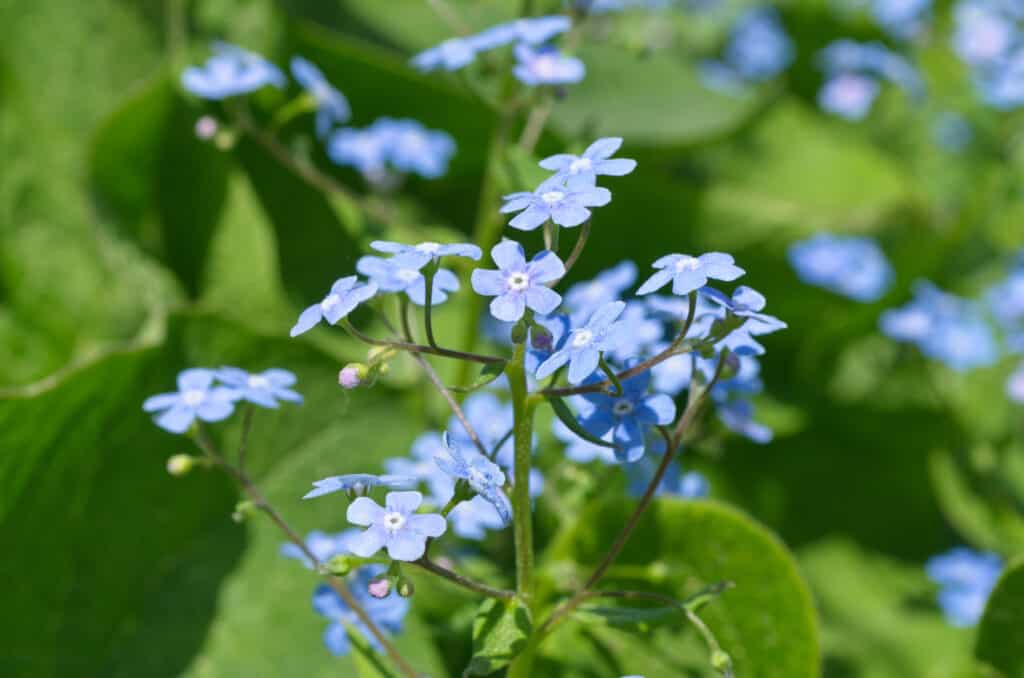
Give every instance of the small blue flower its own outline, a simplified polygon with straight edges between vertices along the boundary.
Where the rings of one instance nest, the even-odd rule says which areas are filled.
[[[314,530],[308,533],[304,541],[305,545],[313,554],[319,562],[325,563],[335,556],[349,554],[348,541],[360,532],[356,529],[352,528],[335,534],[329,534],[318,530]],[[281,545],[279,551],[282,556],[299,560],[307,569],[313,569],[313,564],[303,551],[295,543],[287,542]]]
[[[467,397],[463,404],[463,412],[485,448],[502,465],[511,466],[513,451],[513,440],[508,434],[512,431],[514,420],[512,403],[503,403],[493,393],[478,392]],[[453,416],[449,419],[448,428],[454,442],[465,447],[473,443],[458,417]]]
[[[301,395],[289,388],[296,383],[296,377],[292,372],[282,369],[274,368],[266,370],[260,373],[250,373],[235,367],[222,367],[217,372],[216,376],[225,385],[234,389],[240,398],[254,404],[269,408],[278,408],[278,400],[301,403],[303,399]]]
[[[820,107],[825,111],[850,121],[858,121],[863,119],[869,112],[881,89],[880,85],[877,80],[870,76],[853,73],[841,73],[828,78],[818,94],[817,100]]]
[[[906,40],[912,38],[919,33],[924,26],[931,8],[931,0],[872,0],[872,13],[876,20],[888,33],[897,38]]]
[[[473,290],[483,296],[495,296],[490,305],[490,314],[500,321],[517,322],[528,308],[543,316],[555,310],[561,302],[561,297],[546,285],[560,279],[565,273],[564,265],[557,255],[546,250],[537,254],[531,261],[527,262],[521,244],[506,239],[490,250],[492,258],[499,270],[477,269],[473,271],[471,279]]]
[[[143,410],[150,413],[162,412],[154,421],[158,426],[173,433],[185,433],[197,418],[206,422],[222,421],[232,414],[236,401],[240,396],[235,389],[222,386],[213,386],[216,374],[213,370],[201,368],[191,368],[183,371],[177,377],[178,392],[155,395],[147,398],[143,404]]]
[[[572,22],[568,16],[558,15],[550,15],[541,17],[525,18],[493,26],[470,38],[477,49],[481,51],[492,49],[514,43],[524,43],[530,45],[540,45],[569,30]]]
[[[803,282],[827,289],[857,301],[870,302],[878,300],[886,291],[892,282],[893,272],[884,254],[874,240],[863,237],[842,237],[829,234],[821,234],[792,245],[788,251],[789,261]]]
[[[345,656],[350,650],[349,627],[354,627],[375,650],[381,651],[379,642],[356,614],[328,584],[320,584],[313,595],[313,609],[331,621],[324,634],[324,642],[329,651],[336,656]],[[350,593],[378,627],[393,634],[401,632],[402,622],[410,606],[410,600],[394,594],[379,599],[367,592],[371,582],[387,570],[384,566],[375,564],[359,568],[352,577],[349,587]]]
[[[333,125],[346,123],[351,116],[351,109],[346,97],[326,79],[320,69],[307,60],[299,56],[294,56],[291,61],[291,70],[293,75],[298,82],[315,100],[317,104],[316,127],[317,136],[323,138],[327,136]]]
[[[543,159],[539,164],[542,168],[556,172],[555,176],[562,180],[577,180],[584,184],[593,185],[598,175],[623,176],[632,172],[637,166],[636,160],[610,157],[622,146],[623,138],[613,137],[600,138],[593,143],[579,156],[568,154],[557,154]]]
[[[550,219],[554,223],[564,227],[573,227],[578,226],[590,218],[592,212],[587,208],[604,206],[611,201],[611,194],[607,189],[600,187],[580,185],[569,186],[564,184],[562,179],[556,175],[542,182],[534,192],[518,192],[504,196],[505,203],[500,210],[502,213],[521,212],[509,222],[509,226],[520,230],[529,231],[534,230]]]
[[[607,303],[596,310],[585,325],[571,331],[563,347],[556,351],[538,367],[535,376],[539,379],[546,378],[569,362],[568,380],[573,384],[578,384],[593,373],[598,367],[602,352],[609,351],[617,347],[621,339],[622,322],[615,322],[625,309],[626,303],[619,301]]]
[[[501,517],[505,526],[512,521],[511,505],[502,488],[505,483],[505,475],[497,465],[478,453],[467,460],[457,445],[453,445],[446,432],[444,436],[445,451],[433,458],[440,469],[454,478],[466,481],[473,490],[491,504]]]
[[[422,434],[415,439],[411,447],[410,454],[411,458],[392,458],[385,461],[385,468],[390,474],[414,478],[426,484],[430,492],[429,497],[434,504],[442,506],[450,500],[454,491],[454,482],[451,477],[440,470],[434,462],[434,457],[445,450],[441,434],[430,430]],[[412,485],[400,489],[414,489]]]
[[[370,247],[380,252],[396,255],[406,255],[423,258],[424,263],[446,256],[453,256],[466,257],[475,261],[480,259],[482,254],[480,248],[474,244],[466,243],[443,244],[430,241],[420,243],[416,245],[410,245],[388,241],[372,241]]]
[[[650,277],[637,291],[637,295],[646,295],[659,289],[672,282],[672,293],[681,296],[689,294],[706,285],[710,279],[725,281],[733,281],[745,274],[744,270],[734,265],[733,257],[725,253],[713,252],[694,257],[682,254],[672,254],[664,256],[653,262],[652,267],[659,270]]]
[[[664,335],[662,323],[648,315],[646,304],[638,301],[631,301],[626,304],[625,309],[620,319],[621,326],[618,345],[609,351],[609,355],[618,362],[622,362],[631,357],[652,353],[655,346],[660,343]]]
[[[645,432],[652,426],[669,424],[674,420],[676,412],[675,402],[665,394],[647,394],[651,376],[649,371],[622,381],[623,394],[619,396],[602,393],[590,393],[582,395],[580,425],[595,437],[602,437],[612,431],[616,458],[622,462],[633,462],[643,456],[645,449]],[[596,375],[589,381],[600,381]],[[627,366],[635,364],[632,360]]]
[[[954,50],[966,63],[980,69],[995,65],[1004,60],[1019,39],[1019,32],[1013,12],[1011,3],[994,2],[985,0],[965,0],[957,3],[954,13],[955,32],[953,38]]]
[[[625,260],[615,266],[600,273],[590,281],[579,282],[569,287],[564,296],[564,304],[573,318],[581,322],[584,318],[588,317],[599,307],[607,303],[621,298],[624,292],[635,283],[638,269],[633,261]]]
[[[455,141],[447,132],[428,129],[418,122],[410,119],[394,119],[383,117],[375,121],[372,126],[373,131],[386,141],[387,159],[394,168],[401,172],[412,173],[428,179],[435,179],[445,175],[449,162],[456,149]]]
[[[566,445],[564,452],[567,458],[578,463],[588,463],[595,460],[599,460],[606,464],[612,464],[617,462],[613,448],[596,444],[579,437],[560,420],[556,418],[553,420],[552,431],[554,436]],[[613,435],[610,430],[601,438],[610,443]]]
[[[391,560],[414,561],[423,556],[427,539],[441,536],[446,531],[447,525],[444,517],[439,514],[415,514],[423,499],[422,493],[413,491],[400,492],[389,492],[385,499],[385,507],[381,507],[371,498],[364,496],[356,498],[349,506],[347,512],[348,522],[368,528],[350,541],[349,546],[354,554],[361,557],[370,557],[385,547]]]
[[[748,400],[736,399],[718,405],[716,413],[720,421],[730,430],[758,444],[768,444],[773,438],[773,433],[770,428],[753,420],[754,410],[752,403]]]
[[[974,551],[964,547],[958,547],[929,559],[926,565],[927,575],[940,586],[938,602],[950,624],[959,627],[968,627],[977,624],[981,617],[988,599],[1003,569],[1003,563],[1000,557],[993,553]]]
[[[692,380],[695,356],[689,354],[677,354],[663,361],[652,367],[653,386],[656,391],[666,393],[674,396],[688,388]],[[667,346],[663,346],[655,353],[659,353]]]
[[[880,43],[859,43],[853,40],[843,39],[830,43],[819,55],[820,65],[826,73],[826,84],[819,93],[818,100],[823,109],[850,120],[861,120],[868,112],[880,89],[879,80],[887,80],[912,95],[919,96],[924,93],[924,84],[916,69],[903,57],[893,52]]]
[[[730,93],[739,92],[746,83],[763,82],[774,77],[786,69],[793,62],[795,51],[791,40],[787,35],[775,9],[767,7],[757,7],[749,10],[740,16],[732,28],[722,61],[708,60],[702,63],[699,70],[703,83],[710,89]]]
[[[507,523],[498,512],[496,508],[482,496],[478,495],[467,501],[460,502],[447,516],[453,532],[464,539],[481,540],[486,536],[486,532],[505,528]]]
[[[709,484],[704,476],[696,472],[683,473],[678,460],[673,460],[669,465],[661,481],[655,491],[655,496],[672,496],[684,499],[699,499],[707,496],[711,490]],[[663,439],[659,448],[652,450],[655,454],[646,456],[636,462],[625,467],[627,479],[627,490],[630,495],[637,497],[642,495],[653,478],[664,450]]]
[[[213,46],[214,53],[202,67],[190,66],[182,72],[182,85],[189,92],[204,99],[219,100],[255,91],[267,85],[282,88],[286,83],[285,76],[277,67],[262,57],[236,46],[217,41]]]
[[[388,259],[372,256],[361,257],[357,263],[357,270],[373,280],[382,292],[405,292],[412,302],[423,307],[425,303],[426,284],[424,275],[419,271],[427,262],[422,256],[415,254],[401,254]],[[460,287],[457,277],[448,269],[438,269],[433,277],[431,305],[436,306],[447,301],[448,293],[457,291]]]
[[[333,325],[346,316],[361,303],[373,297],[376,293],[378,288],[375,282],[359,283],[356,276],[350,276],[336,280],[329,293],[322,301],[307,308],[301,313],[296,323],[290,331],[290,336],[295,337],[307,331],[323,320]]]
[[[392,489],[407,489],[415,486],[417,478],[407,475],[344,474],[346,475],[332,476],[313,482],[314,489],[305,494],[302,499],[309,499],[340,491],[350,492],[356,495],[363,495],[372,488],[381,487]]]
[[[1024,323],[1024,267],[1019,266],[1008,274],[1004,280],[988,289],[984,296],[987,305],[1002,328],[1007,332],[1012,334],[1020,332]]]
[[[1024,363],[1021,363],[1014,371],[1007,380],[1005,387],[1007,395],[1011,401],[1020,404],[1024,404]]]
[[[447,40],[433,47],[414,55],[410,63],[420,71],[427,72],[440,68],[447,71],[456,71],[473,62],[476,58],[477,48],[471,38],[456,37]]]
[[[755,290],[747,286],[741,285],[736,288],[730,298],[714,288],[706,287],[701,288],[700,293],[711,301],[724,307],[730,314],[747,319],[742,328],[753,335],[759,335],[771,333],[786,328],[787,324],[779,319],[761,312],[767,303],[765,297]]]
[[[389,155],[391,140],[379,134],[372,128],[359,129],[355,128],[341,128],[331,134],[327,144],[326,151],[331,160],[338,165],[352,167],[358,170],[367,178],[373,180],[381,180],[386,174],[386,165]]]
[[[564,54],[552,46],[536,48],[524,43],[515,46],[514,52],[517,62],[513,70],[515,77],[524,84],[529,86],[574,84],[582,81],[586,72],[585,65],[580,59]]]

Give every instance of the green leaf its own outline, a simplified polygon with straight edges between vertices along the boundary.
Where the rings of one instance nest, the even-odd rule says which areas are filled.
[[[561,398],[556,396],[549,396],[547,399],[557,417],[575,434],[590,443],[604,447],[614,448],[615,444],[604,440],[595,436],[582,427],[572,412]]]
[[[975,656],[1011,677],[1024,676],[1024,559],[1019,558],[1007,566],[990,596],[980,623],[975,648]]]
[[[463,676],[488,675],[509,664],[525,647],[532,629],[532,620],[528,609],[517,600],[506,601],[497,599],[488,599],[480,606],[473,623],[473,656]]]
[[[574,611],[573,616],[581,622],[591,624],[603,624],[645,631],[657,624],[674,623],[680,625],[685,624],[685,618],[679,608],[669,607],[607,607],[587,606]]]
[[[494,381],[504,373],[506,363],[489,363],[484,365],[477,377],[472,383],[466,386],[461,386],[450,387],[449,390],[460,393],[468,393],[478,389]]]
[[[398,674],[388,666],[387,660],[371,646],[364,636],[351,625],[346,625],[347,633],[353,649],[355,667],[360,678],[401,678]]]

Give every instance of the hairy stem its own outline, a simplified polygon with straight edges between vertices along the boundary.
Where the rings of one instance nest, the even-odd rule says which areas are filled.
[[[510,590],[493,588],[457,573],[432,561],[425,556],[416,561],[410,563],[416,565],[425,570],[443,578],[457,585],[485,596],[503,599],[511,599],[515,597],[515,592]]]
[[[478,354],[399,341],[374,339],[355,328],[347,318],[342,320],[338,323],[357,339],[371,345],[378,346],[385,346],[408,352],[412,354],[428,354],[460,360],[486,364],[501,364],[507,362],[505,358]]]

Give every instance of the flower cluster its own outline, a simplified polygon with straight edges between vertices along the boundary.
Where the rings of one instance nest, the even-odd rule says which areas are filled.
[[[351,577],[349,588],[351,594],[373,622],[381,629],[395,635],[402,630],[402,622],[410,607],[409,599],[390,592],[384,596],[374,595],[373,587],[386,570],[383,565],[368,565],[358,569]],[[313,609],[330,622],[324,633],[324,642],[329,651],[336,656],[346,655],[350,650],[349,627],[353,628],[375,649],[380,650],[380,643],[359,617],[330,585],[320,584],[313,593]]]
[[[206,99],[219,100],[253,92],[267,86],[282,88],[286,86],[286,78],[279,68],[262,57],[237,46],[217,41],[213,46],[213,55],[200,67],[187,67],[182,74],[182,84],[185,89],[196,96]]]
[[[949,622],[955,626],[966,627],[975,625],[980,619],[990,594],[1000,576],[1003,566],[1001,558],[994,553],[978,552],[964,547],[960,547],[930,558],[926,565],[927,575],[939,585],[938,602]]]
[[[415,120],[381,117],[368,127],[362,129],[349,127],[339,129],[330,136],[327,146],[327,154],[338,165],[353,167],[374,183],[385,183],[389,171],[416,175],[429,179],[439,178],[447,172],[448,164],[455,151],[455,142],[447,132],[428,129]]]
[[[756,7],[748,10],[739,17],[733,26],[721,60],[706,60],[700,64],[700,74],[705,85],[711,89],[726,92],[740,91],[747,85],[763,82],[774,78],[790,66],[795,56],[793,43],[786,33],[776,10],[770,7]]]
[[[994,107],[1003,110],[1014,109],[1024,104],[1024,46],[1021,42],[1024,11],[1015,3],[996,0],[961,0],[956,4],[954,13],[955,29],[953,37],[953,47],[958,56],[970,67],[975,84],[985,102]]]
[[[879,43],[860,43],[846,38],[830,43],[820,54],[820,64],[826,75],[826,80],[818,94],[818,102],[823,110],[851,121],[861,120],[867,115],[881,90],[881,82],[890,82],[911,95],[920,96],[924,89],[923,83],[915,68],[904,58]]]
[[[820,234],[793,244],[788,251],[789,261],[802,281],[831,291],[857,301],[870,302],[878,300],[887,290],[891,284],[893,276],[892,268],[878,244],[870,238],[851,236],[842,237],[829,234]]]

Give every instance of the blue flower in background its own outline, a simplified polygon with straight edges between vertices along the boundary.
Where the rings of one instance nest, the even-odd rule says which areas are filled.
[[[591,211],[586,208],[603,206],[611,202],[611,193],[606,189],[601,187],[576,185],[572,187],[565,185],[560,177],[556,175],[541,183],[534,192],[518,192],[504,196],[505,203],[501,209],[501,213],[522,212],[509,222],[509,226],[520,230],[529,231],[536,229],[549,219],[560,226],[567,227],[577,227],[591,217]]]
[[[542,168],[556,172],[555,177],[565,181],[578,181],[583,185],[593,185],[598,175],[623,176],[632,172],[637,166],[636,160],[610,157],[622,146],[622,138],[614,137],[600,138],[593,143],[579,156],[568,154],[557,154],[543,159],[539,164]]]
[[[185,433],[196,419],[207,422],[222,421],[232,414],[236,400],[241,396],[235,389],[223,386],[213,386],[217,374],[214,370],[199,368],[191,368],[180,372],[177,378],[178,392],[154,395],[146,399],[143,404],[143,411],[150,413],[161,412],[154,420],[158,426],[173,433]]]
[[[395,255],[408,255],[412,257],[421,257],[425,263],[446,256],[456,256],[465,257],[475,260],[479,260],[482,254],[480,248],[474,244],[466,243],[443,244],[430,241],[412,245],[388,241],[372,241],[370,247],[378,251]]]
[[[457,37],[446,40],[438,45],[418,53],[412,58],[410,63],[420,71],[428,72],[440,68],[447,71],[456,71],[475,61],[478,48],[470,38]]]
[[[616,361],[623,362],[631,357],[654,352],[654,347],[660,343],[664,335],[664,329],[661,322],[648,315],[647,306],[641,302],[635,301],[629,301],[626,306],[620,319],[619,340],[618,345],[608,350],[608,355]]]
[[[556,48],[548,46],[536,48],[524,43],[515,46],[514,52],[517,62],[512,72],[520,82],[529,86],[574,84],[582,81],[586,72],[585,65],[580,59],[564,54]]]
[[[341,128],[332,133],[327,143],[327,152],[332,161],[340,165],[353,167],[361,172],[371,181],[381,181],[386,177],[388,166],[400,172],[416,174],[427,179],[439,178],[446,173],[450,159],[456,149],[454,141],[446,132],[428,129],[415,120],[381,117],[365,129]]]
[[[320,563],[325,563],[333,557],[350,553],[347,541],[360,532],[353,528],[335,534],[331,534],[318,530],[314,530],[308,533],[304,541],[306,547],[316,558]],[[287,542],[281,545],[279,551],[282,556],[299,560],[307,569],[313,569],[313,564],[303,551],[295,543]]]
[[[948,621],[954,626],[963,627],[973,626],[980,620],[990,593],[995,586],[1004,566],[1000,557],[993,553],[974,551],[964,547],[958,547],[929,559],[926,564],[926,571],[929,577],[940,586],[938,601]]]
[[[880,90],[880,81],[884,80],[896,85],[909,94],[920,97],[924,92],[924,84],[916,69],[902,56],[890,50],[880,43],[860,43],[846,38],[831,43],[819,54],[819,62],[826,75],[826,82],[818,96],[819,105],[825,110],[850,120],[859,120],[867,115]]]
[[[568,380],[573,384],[578,384],[593,373],[598,367],[602,352],[609,351],[618,346],[621,339],[622,322],[616,322],[626,306],[624,302],[617,301],[607,303],[596,310],[584,326],[571,330],[563,346],[537,367],[536,376],[539,380],[548,377],[565,364],[569,363]]]
[[[216,41],[213,46],[214,53],[201,67],[191,66],[184,70],[181,78],[183,87],[192,94],[205,99],[219,100],[252,92],[268,85],[283,88],[286,84],[285,76],[275,65],[258,55],[231,44]]]
[[[655,491],[655,496],[672,496],[684,499],[697,499],[705,497],[710,493],[710,485],[704,476],[697,472],[683,472],[678,460],[673,460],[668,467],[661,481]],[[653,450],[655,454],[644,457],[636,462],[625,467],[627,479],[627,490],[631,496],[638,497],[642,495],[653,478],[664,450],[664,441],[661,441],[661,450]]]
[[[754,410],[752,403],[748,400],[737,399],[718,404],[716,414],[720,421],[730,430],[758,444],[768,444],[773,438],[773,431],[768,427],[753,420]]]
[[[874,102],[881,90],[881,86],[875,78],[855,73],[838,73],[828,78],[818,93],[817,100],[820,107],[825,111],[850,121],[858,121],[864,119],[870,111]]]
[[[423,500],[422,494],[414,491],[388,492],[384,508],[367,496],[357,497],[349,506],[346,514],[349,522],[369,528],[349,540],[349,547],[353,554],[362,557],[371,557],[381,549],[386,548],[390,559],[404,561],[415,561],[424,555],[427,539],[441,536],[447,528],[445,518],[439,514],[415,514]]]
[[[415,486],[417,479],[410,475],[379,475],[356,473],[328,477],[313,482],[314,488],[301,498],[309,499],[340,491],[351,492],[357,495],[363,495],[371,489],[378,487],[382,487],[390,489],[407,489]]]
[[[821,287],[858,301],[869,302],[878,300],[887,290],[892,282],[893,271],[884,254],[875,241],[869,238],[849,236],[845,237],[828,234],[821,234],[791,245],[788,251],[788,259],[802,281],[809,284]]]
[[[463,412],[485,448],[503,465],[510,466],[513,452],[513,443],[508,434],[512,431],[514,419],[512,403],[503,403],[494,393],[478,392],[467,397],[463,404]],[[454,441],[464,447],[473,444],[468,433],[458,418],[453,415],[448,421],[448,429]]]
[[[1005,388],[1007,395],[1011,401],[1020,404],[1024,404],[1024,363],[1021,363],[1010,376],[1007,380]]]
[[[689,294],[706,285],[710,279],[725,281],[733,281],[744,275],[745,271],[734,265],[733,257],[725,253],[713,252],[695,257],[683,254],[672,254],[664,256],[653,262],[652,267],[659,270],[651,276],[637,291],[637,295],[645,295],[660,289],[672,281],[672,293],[680,296]]]
[[[495,296],[490,305],[490,312],[498,321],[517,322],[528,308],[543,316],[553,312],[561,302],[561,297],[546,285],[564,276],[565,269],[561,260],[551,251],[542,251],[527,263],[522,245],[506,239],[490,250],[492,258],[499,270],[481,269],[474,270],[471,277],[472,288],[481,296]]]
[[[699,70],[703,83],[710,89],[726,92],[737,92],[747,83],[763,82],[776,76],[783,71],[792,63],[795,53],[791,39],[787,35],[776,10],[769,7],[756,7],[747,11],[738,18],[731,31],[722,61],[709,60],[702,63]]]
[[[411,301],[420,306],[425,305],[426,284],[425,279],[420,270],[426,263],[423,257],[416,254],[401,254],[388,259],[372,256],[361,257],[357,263],[357,271],[371,279],[382,292],[405,292]],[[431,305],[436,306],[447,301],[448,293],[457,291],[460,287],[458,279],[452,272],[446,269],[438,269],[433,277]]]
[[[216,374],[217,378],[225,385],[236,390],[239,398],[260,406],[270,408],[278,408],[278,400],[302,403],[302,396],[290,388],[297,381],[294,373],[283,369],[272,368],[259,373],[250,373],[235,367],[221,367]]]
[[[667,393],[675,396],[690,385],[692,379],[694,364],[694,356],[690,354],[679,354],[671,357],[655,365],[651,370],[654,389],[659,392]],[[668,346],[660,346],[654,352],[659,353]]]
[[[326,147],[327,156],[336,164],[355,168],[368,178],[374,180],[381,180],[386,173],[386,164],[388,157],[390,139],[385,138],[372,128],[361,129],[351,128],[341,128],[331,134]]]
[[[505,475],[497,465],[478,453],[468,458],[462,454],[458,445],[454,445],[446,433],[443,439],[445,449],[433,458],[440,469],[454,478],[466,481],[473,490],[491,504],[501,517],[505,525],[511,522],[512,516],[510,503],[502,488],[505,483]]]
[[[607,303],[621,298],[624,292],[635,283],[637,272],[637,268],[634,262],[626,260],[600,273],[590,281],[579,282],[569,287],[564,296],[564,304],[573,319],[580,321],[584,318],[588,317],[599,307]]]
[[[1007,348],[1012,352],[1024,352],[1024,267],[1019,266],[1010,272],[1005,280],[989,288],[985,294],[985,302],[1004,332]]]
[[[567,458],[578,463],[588,463],[595,460],[599,460],[607,464],[617,463],[616,457],[612,447],[598,445],[579,437],[560,420],[555,418],[552,425],[553,436],[566,445],[564,452]],[[611,444],[612,434],[610,430],[602,438]]]
[[[402,457],[385,460],[385,468],[392,475],[412,477],[427,484],[431,501],[441,507],[451,499],[454,489],[454,482],[451,477],[439,469],[434,462],[434,457],[445,450],[441,434],[430,430],[415,438],[410,451],[411,458]],[[411,485],[402,489],[413,489]]]
[[[320,584],[313,595],[313,609],[331,622],[324,633],[324,642],[329,651],[336,656],[344,656],[351,650],[347,627],[354,627],[372,647],[380,651],[380,643],[358,617],[328,584]],[[349,587],[350,593],[378,627],[393,634],[401,632],[403,620],[408,611],[411,602],[407,599],[393,594],[380,599],[367,592],[371,582],[387,570],[383,565],[374,564],[359,568],[352,577]]]
[[[953,39],[954,50],[966,63],[977,68],[983,68],[995,65],[1004,60],[1018,40],[1020,30],[1017,24],[1019,13],[1016,17],[1011,4],[993,0],[963,0],[957,3],[954,12],[955,29]]]
[[[486,535],[487,531],[503,529],[508,524],[498,512],[494,506],[482,496],[478,495],[469,500],[461,502],[449,512],[448,519],[452,530],[456,535],[465,539],[482,540]]]
[[[482,51],[496,48],[515,43],[531,45],[540,45],[569,30],[572,22],[568,16],[560,15],[549,15],[541,17],[527,17],[493,26],[470,38],[478,50]]]
[[[891,35],[900,39],[910,39],[919,34],[929,17],[931,6],[931,0],[873,0],[871,8],[875,20]]]
[[[291,61],[291,70],[293,75],[298,82],[315,100],[317,104],[317,111],[315,124],[318,137],[323,138],[327,136],[333,125],[346,123],[351,116],[351,108],[345,96],[327,81],[320,69],[307,60],[299,56],[294,56]]]
[[[335,324],[350,313],[361,303],[366,301],[374,296],[379,288],[375,282],[359,283],[356,276],[349,276],[335,281],[329,293],[322,301],[307,308],[301,313],[296,323],[290,330],[290,336],[294,337],[311,329],[322,320],[326,320],[330,324]]]

